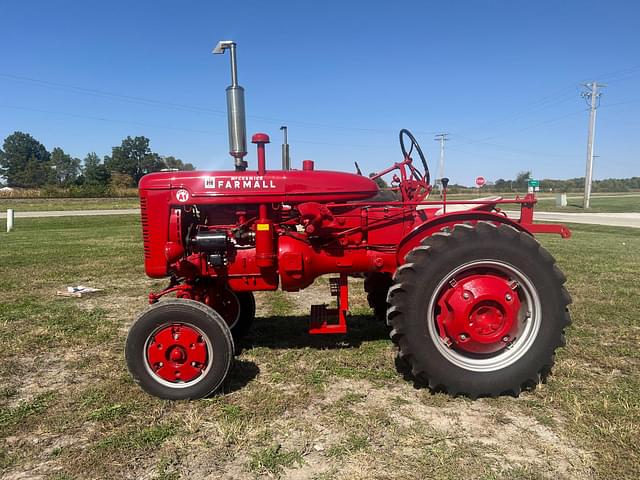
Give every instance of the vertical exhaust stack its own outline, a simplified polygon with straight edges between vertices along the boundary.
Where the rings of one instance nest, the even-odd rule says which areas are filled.
[[[290,170],[290,157],[289,153],[288,134],[288,126],[281,126],[280,128],[284,133],[282,148],[282,170]]]
[[[213,51],[214,54],[223,54],[225,50],[230,49],[231,81],[231,85],[226,89],[229,138],[229,154],[235,158],[235,169],[238,171],[245,171],[248,163],[242,159],[247,153],[246,130],[245,105],[244,98],[244,88],[238,85],[237,76],[236,43],[227,39],[226,41],[219,41]]]

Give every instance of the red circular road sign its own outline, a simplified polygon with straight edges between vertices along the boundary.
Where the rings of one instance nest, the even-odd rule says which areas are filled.
[[[485,185],[486,183],[486,179],[482,176],[478,176],[475,181],[476,185],[479,187],[481,187]]]

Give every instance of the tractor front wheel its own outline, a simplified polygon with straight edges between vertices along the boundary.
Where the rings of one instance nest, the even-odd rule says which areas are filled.
[[[164,399],[179,400],[205,397],[219,388],[228,373],[234,355],[234,345],[230,329],[224,319],[214,310],[200,302],[184,299],[162,301],[147,309],[134,323],[130,329],[126,343],[126,359],[129,370],[135,380],[147,393]]]
[[[475,226],[457,225],[451,232],[441,232],[427,238],[406,256],[406,263],[398,269],[388,296],[388,322],[393,328],[390,336],[398,346],[400,359],[409,366],[414,378],[434,389],[472,397],[508,394],[517,396],[522,389],[536,386],[552,367],[556,348],[564,345],[564,330],[570,322],[567,306],[572,300],[564,287],[565,277],[556,266],[553,258],[533,237],[510,226],[479,222]]]

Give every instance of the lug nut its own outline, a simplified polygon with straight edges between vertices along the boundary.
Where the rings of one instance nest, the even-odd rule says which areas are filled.
[[[507,302],[508,301],[511,301],[512,299],[512,295],[510,294],[506,294],[505,298]]]
[[[467,300],[470,298],[470,294],[469,293],[465,291],[464,293],[463,291],[463,297],[466,301]]]
[[[459,339],[462,341],[465,341],[467,339],[467,335],[463,333],[459,335]]]
[[[511,339],[510,338],[509,336],[504,336],[502,339],[502,341],[506,343],[507,342]]]

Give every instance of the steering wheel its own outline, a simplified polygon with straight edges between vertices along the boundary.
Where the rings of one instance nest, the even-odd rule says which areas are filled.
[[[401,148],[404,158],[408,158],[415,148],[422,162],[424,169],[423,180],[427,183],[425,184],[430,184],[430,174],[425,155],[423,153],[418,143],[414,137],[409,130],[405,129],[401,129],[399,135],[399,139]],[[405,136],[408,137],[411,142],[410,148],[408,152],[405,147],[404,138]]]

